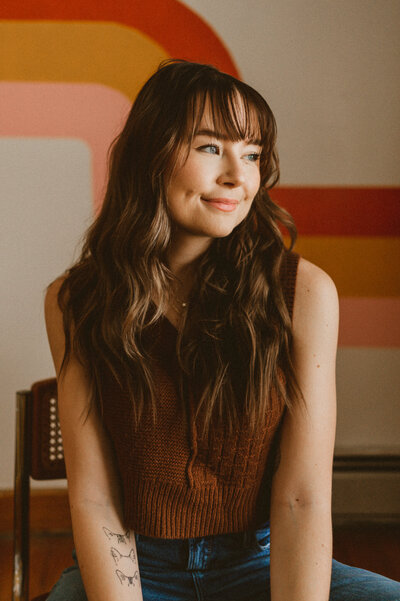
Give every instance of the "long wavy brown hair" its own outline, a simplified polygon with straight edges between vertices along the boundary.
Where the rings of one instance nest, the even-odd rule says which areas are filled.
[[[168,265],[167,255],[174,227],[167,207],[167,189],[176,168],[184,162],[207,103],[211,108],[215,129],[234,141],[256,137],[261,139],[262,153],[260,159],[261,185],[247,216],[228,236],[215,239],[197,261],[196,276],[186,312],[177,336],[176,350],[181,368],[181,398],[186,385],[196,392],[197,412],[205,415],[203,435],[210,431],[215,420],[223,420],[231,433],[246,418],[254,429],[270,407],[271,390],[279,393],[289,410],[301,396],[291,360],[291,321],[284,299],[280,274],[286,252],[281,225],[289,232],[292,249],[296,236],[294,222],[288,213],[270,200],[268,192],[279,180],[279,166],[276,148],[276,123],[270,107],[253,88],[211,66],[172,59],[163,63],[138,94],[124,127],[111,147],[108,185],[101,210],[85,235],[80,257],[66,272],[57,298],[63,314],[66,345],[61,372],[73,353],[84,367],[89,379],[91,394],[88,409],[95,403],[102,408],[105,379],[109,374],[132,399],[136,428],[145,410],[151,409],[155,422],[157,418],[157,395],[151,367],[152,359],[146,330],[162,318],[170,299],[175,278]],[[237,110],[239,100],[242,112],[240,119]]]

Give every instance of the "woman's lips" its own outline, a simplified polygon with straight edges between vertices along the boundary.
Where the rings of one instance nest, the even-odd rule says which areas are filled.
[[[224,198],[213,198],[211,199],[201,198],[202,201],[206,202],[211,205],[218,209],[226,212],[230,212],[235,210],[238,204],[238,201]]]

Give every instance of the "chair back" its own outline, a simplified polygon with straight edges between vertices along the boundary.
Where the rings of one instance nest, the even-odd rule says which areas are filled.
[[[62,440],[58,417],[57,400],[57,383],[55,378],[35,382],[29,390],[24,390],[16,392],[16,437],[14,487],[14,555],[12,601],[28,601],[29,587],[29,519],[30,477],[37,480],[52,480],[66,477]]]

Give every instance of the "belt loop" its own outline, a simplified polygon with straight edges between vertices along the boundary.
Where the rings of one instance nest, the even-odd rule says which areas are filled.
[[[247,530],[243,532],[242,543],[244,548],[246,548],[252,545],[254,536],[254,532],[251,530]]]

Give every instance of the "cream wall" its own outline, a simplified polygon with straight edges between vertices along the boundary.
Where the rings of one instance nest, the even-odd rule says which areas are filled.
[[[0,231],[0,268],[2,287],[0,299],[1,358],[0,363],[1,405],[0,438],[1,442],[0,465],[0,488],[12,488],[14,454],[15,390],[29,388],[33,381],[55,375],[47,341],[43,313],[44,288],[71,262],[83,228],[88,225],[92,207],[91,158],[89,149],[82,141],[70,139],[12,138],[0,138],[0,188],[1,208]]]
[[[186,4],[210,24],[229,49],[245,80],[261,91],[268,100],[277,118],[283,183],[293,185],[399,186],[399,137],[395,125],[399,123],[400,74],[398,25],[400,21],[400,2],[392,0],[331,0],[184,0]],[[0,139],[0,189],[2,212],[0,223],[1,272],[3,289],[0,301],[1,357],[0,488],[12,488],[14,429],[14,394],[16,389],[29,386],[33,380],[54,374],[46,340],[42,311],[43,290],[47,283],[69,264],[75,247],[91,213],[92,195],[90,150],[82,141],[67,139]],[[399,383],[400,351],[393,349],[356,349],[346,347],[338,351],[338,420],[337,445],[352,449],[371,445],[380,449],[393,450],[399,447],[396,423],[400,423]],[[46,225],[46,236],[42,235],[43,221]]]
[[[269,102],[277,119],[282,175],[281,183],[288,185],[399,185],[400,178],[399,169],[400,77],[400,2],[395,0],[276,0],[184,0],[186,4],[207,20],[218,33],[232,54],[245,80],[261,92]]]

